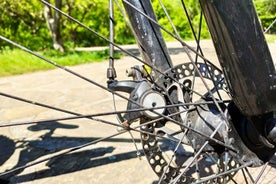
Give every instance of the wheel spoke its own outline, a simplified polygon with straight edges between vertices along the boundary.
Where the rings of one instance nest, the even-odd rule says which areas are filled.
[[[221,177],[222,176],[229,174],[233,172],[235,172],[247,167],[253,164],[251,163],[253,162],[248,162],[250,163],[247,163],[237,168],[230,170],[229,170],[225,172],[223,172],[219,174],[213,176],[207,177],[199,181],[194,183],[194,184],[198,184],[203,183],[210,180]]]
[[[138,112],[153,110],[157,110],[159,109],[177,107],[184,106],[188,106],[192,105],[197,106],[208,104],[212,104],[212,102],[204,102],[186,103],[184,104],[182,103],[170,105],[167,105],[163,107],[142,108],[130,110],[121,111],[117,111],[101,113],[95,114],[85,115],[67,110],[59,108],[45,104],[33,101],[16,96],[15,96],[5,93],[0,92],[0,96],[3,96],[15,100],[23,102],[42,107],[61,112],[73,115],[77,115],[75,116],[65,117],[61,118],[49,119],[39,120],[24,122],[6,123],[5,125],[4,123],[0,124],[0,127],[8,127],[12,126],[25,125],[32,124],[49,122],[58,121],[62,121],[76,119],[80,119],[85,118],[90,119],[94,117],[112,115],[127,113]],[[225,101],[221,101],[218,103],[226,103]]]
[[[185,138],[188,131],[185,131],[182,136],[182,137],[177,143],[177,145],[174,150],[170,160],[169,161],[166,166],[160,178],[159,177],[159,181],[158,184],[161,184],[163,179],[169,168],[169,167],[173,161],[176,156],[176,151],[178,150],[184,139]]]
[[[244,168],[242,169],[241,169],[244,180],[246,183],[247,184],[249,183],[245,174]]]
[[[188,169],[194,162],[202,152],[204,149],[209,143],[209,141],[206,141],[196,153],[193,158],[194,159],[190,160],[189,164],[187,164],[187,165],[183,170],[178,177],[175,178],[174,183],[174,184],[177,183],[181,176],[185,174]],[[220,123],[216,129],[212,134],[210,137],[211,138],[213,138],[219,129],[222,125],[224,123]]]
[[[254,183],[254,184],[258,184],[267,167],[269,163],[268,161],[267,163],[265,163],[263,167],[262,168],[262,169],[256,179]]]
[[[244,169],[250,179],[252,183],[254,183],[254,179],[250,172],[249,172],[248,168],[245,167]]]

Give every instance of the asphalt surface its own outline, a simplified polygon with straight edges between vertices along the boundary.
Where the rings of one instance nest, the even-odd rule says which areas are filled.
[[[112,94],[102,89],[106,84],[106,74],[107,62],[92,63],[68,68],[80,74],[85,78],[92,79],[103,86],[100,87],[67,72],[58,69],[54,70],[21,75],[9,77],[0,78],[0,85],[1,93],[9,94],[30,100],[32,104],[25,103],[2,96],[0,96],[0,123],[25,122],[31,120],[36,120],[47,119],[48,122],[40,124],[24,125],[0,129],[0,173],[8,169],[42,160],[54,155],[65,151],[73,147],[88,144],[96,139],[112,135],[117,133],[116,127],[87,119],[82,119],[66,121],[48,120],[61,117],[69,117],[68,113],[63,113],[34,105],[34,101],[60,108],[83,115],[109,112],[114,109],[113,98]],[[137,151],[129,134],[123,134],[103,141],[99,143],[68,153],[61,157],[52,158],[48,161],[42,163],[13,173],[9,183],[67,183],[95,183],[108,184],[112,183],[117,184],[141,183],[146,184],[156,183],[157,178],[144,157],[138,158]],[[127,79],[125,75],[125,70],[136,64],[135,59],[126,56],[116,61],[115,65],[117,68],[118,80]],[[175,43],[170,43],[169,47],[172,54],[172,58],[175,63],[179,63],[188,61],[187,57],[182,51],[181,46]],[[271,164],[265,172],[265,176],[260,183],[276,183],[273,180],[276,173],[275,164]],[[215,52],[210,41],[203,41],[203,47],[206,57],[217,63]],[[124,100],[115,97],[117,102],[116,106],[117,110],[124,110],[126,105]],[[139,143],[139,133],[134,133],[134,140],[138,147],[138,152],[142,154],[141,146]],[[270,44],[271,52],[276,62],[276,43]],[[116,122],[116,117],[112,116],[98,117],[111,122]],[[137,55],[137,49],[132,46],[125,46],[125,48]],[[260,168],[254,170],[256,176]],[[4,183],[4,180],[0,180],[0,183]]]

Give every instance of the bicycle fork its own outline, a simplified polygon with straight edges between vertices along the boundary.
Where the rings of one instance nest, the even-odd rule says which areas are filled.
[[[213,0],[200,0],[201,5],[217,52],[218,57],[226,79],[234,104],[229,106],[229,112],[234,125],[245,143],[254,152],[263,160],[268,160],[275,154],[276,136],[276,77],[274,64],[260,24],[252,0],[233,0],[229,1]]]

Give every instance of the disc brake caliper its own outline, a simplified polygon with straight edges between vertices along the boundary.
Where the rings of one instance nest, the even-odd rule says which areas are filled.
[[[150,83],[146,79],[143,74],[139,66],[135,66],[132,70],[132,72],[127,73],[135,80],[116,81],[112,81],[108,83],[108,88],[114,91],[119,92],[125,92],[130,94],[129,99],[127,106],[127,112],[123,116],[119,114],[119,118],[121,122],[126,122],[129,124],[137,119],[145,116],[151,119],[158,118],[164,112],[164,108],[166,104],[165,99],[162,94],[152,88]]]

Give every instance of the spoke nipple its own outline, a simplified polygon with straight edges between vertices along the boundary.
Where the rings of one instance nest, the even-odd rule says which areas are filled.
[[[122,126],[118,126],[117,129],[118,132],[122,132],[128,130],[130,126],[130,124],[129,123],[125,121],[126,122],[122,122],[120,125]]]
[[[125,131],[125,128],[121,127],[117,127],[117,130],[119,133]]]
[[[136,151],[138,152],[136,154],[139,160],[142,160],[142,157],[140,151]]]
[[[130,124],[129,123],[125,121],[126,122],[121,123],[122,126],[126,128],[129,128]]]

